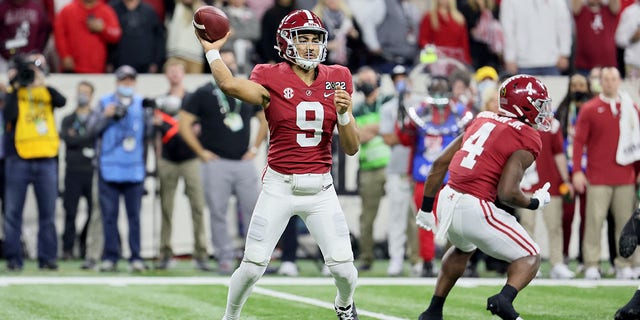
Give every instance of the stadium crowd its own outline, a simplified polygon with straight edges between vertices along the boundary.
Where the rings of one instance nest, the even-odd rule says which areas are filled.
[[[38,204],[37,260],[40,270],[58,270],[58,259],[84,259],[81,268],[115,272],[119,259],[127,258],[131,272],[141,272],[150,268],[140,255],[140,215],[148,157],[156,157],[162,212],[161,237],[153,269],[168,269],[175,264],[171,243],[173,206],[178,180],[183,178],[190,204],[194,241],[193,258],[196,269],[229,275],[238,262],[225,218],[230,195],[237,197],[241,235],[245,232],[261,186],[252,161],[269,134],[263,110],[227,96],[213,82],[194,89],[183,86],[185,74],[204,74],[210,70],[192,27],[193,12],[203,5],[220,6],[229,18],[232,34],[221,51],[222,59],[234,74],[248,75],[256,64],[282,61],[273,48],[279,21],[294,9],[309,9],[322,19],[329,33],[327,63],[345,65],[355,74],[354,87],[365,99],[353,109],[361,143],[358,193],[362,200],[359,239],[359,272],[368,272],[376,259],[390,259],[387,274],[434,277],[442,250],[431,232],[416,227],[414,216],[420,206],[425,179],[434,160],[464,127],[468,115],[498,107],[498,84],[513,74],[568,77],[569,83],[564,100],[554,103],[555,119],[538,159],[525,174],[522,190],[531,193],[550,180],[552,201],[543,211],[550,253],[550,278],[569,279],[579,274],[589,279],[601,279],[601,229],[607,220],[612,275],[623,280],[640,278],[640,253],[625,259],[616,254],[617,240],[637,201],[640,166],[635,153],[620,161],[618,146],[639,144],[638,122],[627,127],[619,119],[638,119],[638,103],[622,90],[621,80],[640,80],[640,0],[428,0],[230,0],[226,1],[94,0],[0,0],[0,71],[11,81],[0,85],[0,173],[3,222],[1,251],[9,271],[21,271],[24,266],[22,231],[24,204],[28,186],[32,183]],[[86,80],[77,84],[75,101],[65,98],[47,78],[48,73],[113,74],[116,90],[101,97],[94,96],[94,84]],[[411,87],[409,75],[416,66],[436,65],[438,61],[454,61],[455,70],[429,70],[428,100],[415,108],[414,118],[405,112],[405,92]],[[135,92],[138,75],[151,73],[164,74],[170,89],[165,95],[150,100]],[[373,222],[379,209],[394,214],[382,257],[374,249]],[[129,256],[123,257],[118,221],[121,196],[127,213]],[[63,177],[64,230],[57,230],[54,222],[59,177]],[[530,234],[535,231],[535,213],[530,210],[510,210]],[[296,227],[288,228],[280,244],[284,255],[295,255]],[[75,110],[57,128],[53,118],[54,109],[72,104]],[[86,198],[89,212],[81,230],[75,230],[80,197]],[[478,251],[470,261],[464,276],[478,276],[477,266],[484,256]],[[485,259],[486,269],[505,274],[505,265],[499,260]],[[382,92],[381,76],[392,76],[395,92]],[[580,249],[577,257],[569,257],[570,237],[579,237]],[[298,275],[294,261],[277,271],[285,275]],[[574,215],[581,217],[578,235],[571,234]],[[208,241],[212,246],[217,268],[209,266]],[[208,207],[210,226],[203,225],[204,206]],[[256,118],[261,125],[252,133],[251,118]],[[59,161],[66,162],[64,175],[58,174]],[[391,205],[378,209],[384,194]],[[65,148],[65,159],[58,159],[59,148]],[[205,228],[211,228],[211,239],[206,239]],[[610,105],[605,110],[591,106]]]

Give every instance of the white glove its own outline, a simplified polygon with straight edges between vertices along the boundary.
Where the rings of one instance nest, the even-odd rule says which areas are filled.
[[[549,182],[546,182],[543,186],[543,187],[539,189],[534,192],[532,197],[533,199],[537,199],[539,202],[538,208],[536,208],[536,210],[541,209],[545,206],[550,203],[551,198],[550,194],[548,190],[551,186]]]
[[[420,227],[428,231],[431,231],[436,225],[435,217],[434,216],[432,212],[426,212],[420,209],[419,210],[416,216],[416,224]]]

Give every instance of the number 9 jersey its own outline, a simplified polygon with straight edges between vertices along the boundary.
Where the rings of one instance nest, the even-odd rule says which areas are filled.
[[[492,112],[486,111],[478,114],[477,116],[467,128],[463,136],[461,149],[455,153],[449,166],[449,179],[448,184],[454,189],[462,193],[470,194],[480,199],[492,202],[496,200],[498,182],[509,157],[517,150],[526,150],[533,154],[536,159],[539,154],[542,146],[541,138],[538,130],[516,119],[502,116]]]
[[[317,66],[317,77],[311,85],[306,85],[285,61],[274,65],[262,64],[255,66],[249,80],[259,83],[270,92],[270,103],[264,112],[269,124],[270,137],[267,162],[269,167],[282,174],[328,173],[332,164],[332,155],[331,150],[333,133],[337,122],[337,113],[334,104],[335,89],[340,87],[352,95],[353,91],[352,76],[346,67],[335,65],[327,66],[321,64]]]

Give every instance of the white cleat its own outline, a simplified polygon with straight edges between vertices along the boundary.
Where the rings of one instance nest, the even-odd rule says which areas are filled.
[[[553,279],[572,279],[575,277],[575,273],[570,270],[566,264],[562,263],[557,263],[559,264],[554,265],[550,272],[550,277]]]

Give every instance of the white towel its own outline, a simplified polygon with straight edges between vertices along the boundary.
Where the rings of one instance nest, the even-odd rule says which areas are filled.
[[[637,109],[628,93],[624,92],[621,92],[621,111],[619,124],[620,128],[620,135],[616,155],[616,162],[619,164],[624,166],[632,163],[635,161],[640,160],[640,122]]]

